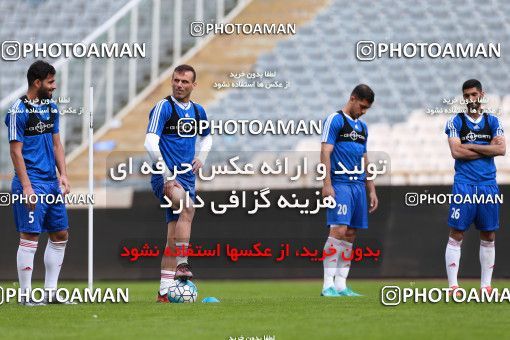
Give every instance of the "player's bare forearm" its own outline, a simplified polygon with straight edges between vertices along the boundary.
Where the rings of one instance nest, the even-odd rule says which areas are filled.
[[[22,185],[23,191],[23,195],[29,197],[35,193],[33,189],[29,178],[27,173],[26,166],[22,153],[23,142],[13,141],[10,144],[10,152],[13,163],[16,173]],[[30,202],[30,201],[26,203],[30,211],[34,211],[36,203]]]
[[[53,146],[54,152],[56,165],[59,172],[60,176],[64,176],[67,177],[67,173],[65,161],[65,153],[59,137],[57,133],[53,135],[54,143],[54,148]]]
[[[378,198],[376,193],[375,184],[373,180],[366,180],[366,188],[368,193],[369,201],[369,213],[371,213],[375,211],[378,207]]]
[[[470,150],[467,148],[462,144],[461,143],[459,138],[455,137],[453,138],[449,138],[448,140],[451,152],[452,157],[455,159],[469,160],[473,160],[478,159],[484,157],[484,156],[474,151]]]
[[[325,177],[323,181],[323,186],[322,195],[325,197],[330,196],[334,196],[334,192],[332,187],[331,178],[331,154],[333,150],[333,145],[325,143],[322,143],[321,148],[320,158],[320,162],[325,165]]]
[[[375,193],[375,184],[373,180],[366,180],[366,188],[368,193],[370,194],[371,192]],[[367,168],[368,170],[369,159],[368,161],[367,153],[365,153],[363,154],[363,158],[365,173],[366,171]]]
[[[60,138],[58,133],[53,134],[53,146],[55,158],[56,165],[60,175],[59,182],[60,188],[61,186],[62,193],[66,195],[70,192],[70,184],[67,177],[67,173],[65,161],[65,155],[63,147],[61,143]]]
[[[330,157],[332,152],[325,143],[321,146],[320,161],[323,165],[324,164],[326,172],[324,180],[323,179],[324,184],[331,184],[331,178],[330,174],[331,168],[331,161]]]
[[[22,153],[23,143],[15,141],[10,143],[10,153],[16,173],[24,189],[25,188],[31,188],[31,183],[27,174],[26,167]]]
[[[477,153],[483,156],[487,157],[504,156],[506,153],[506,144],[504,138],[496,137],[491,143],[490,145],[466,144],[465,148],[469,150]]]
[[[375,192],[375,184],[373,180],[366,180],[366,188],[369,193],[372,192],[376,193]],[[363,157],[364,165],[365,173],[367,168],[368,170],[368,165],[369,163],[368,158],[366,153],[364,153]]]
[[[365,182],[366,188],[369,198],[369,213],[373,212],[377,209],[378,205],[378,200],[375,187],[375,182],[372,180],[368,180],[368,178]],[[364,168],[368,170],[368,162],[369,164],[368,158],[366,153],[364,153],[363,158],[364,164]]]
[[[484,157],[483,155],[479,153],[461,146],[456,150],[451,152],[454,159],[473,160],[478,159]]]
[[[500,147],[502,146],[496,145],[479,145],[471,144],[469,150],[475,152],[480,155],[483,156],[487,157],[504,156],[506,152],[505,148]]]
[[[325,171],[326,173],[323,182],[324,185],[331,185],[331,175],[330,173],[331,169],[331,165],[330,158],[328,157],[323,159],[321,156],[321,163],[325,165]]]
[[[365,186],[366,185],[367,192],[369,195],[373,193],[375,194],[376,193],[375,182],[372,180],[366,180]]]

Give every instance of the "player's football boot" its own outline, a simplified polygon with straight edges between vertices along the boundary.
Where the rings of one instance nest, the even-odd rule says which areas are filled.
[[[21,301],[19,303],[20,305],[32,307],[35,306],[44,306],[47,304],[43,302],[45,301],[39,302],[35,302],[30,300],[23,297],[21,297]]]
[[[492,288],[491,286],[488,286],[480,288],[480,295],[482,294],[485,289],[487,291],[487,295],[489,295],[490,296],[492,292]]]
[[[330,288],[323,289],[321,293],[321,296],[328,297],[338,297],[340,296],[336,290],[335,291],[334,287],[328,287]]]
[[[173,277],[177,280],[181,280],[183,281],[187,280],[191,280],[193,276],[190,265],[187,263],[180,263],[176,268],[175,276]]]
[[[73,305],[77,305],[77,302],[69,301],[60,301],[57,298],[56,292],[52,292],[52,294],[51,303],[49,297],[47,293],[44,298],[43,303],[48,305],[49,304],[54,304]]]
[[[55,304],[72,305],[76,305],[79,303],[72,301],[65,301],[61,302],[56,300],[54,300],[51,302],[50,302],[46,300],[45,299],[45,304]]]
[[[169,298],[168,300],[168,295],[166,294],[161,295],[159,291],[158,291],[157,295],[157,299],[156,302],[159,303],[170,303]]]
[[[450,287],[449,296],[452,296],[455,290],[460,288],[458,287],[460,286],[452,286]],[[460,291],[456,291],[455,294],[457,298],[461,298],[462,297],[462,293]]]
[[[340,291],[338,291],[336,292],[340,295],[338,296],[346,296],[355,297],[362,296],[362,295],[355,292],[348,287],[346,287],[346,288]]]

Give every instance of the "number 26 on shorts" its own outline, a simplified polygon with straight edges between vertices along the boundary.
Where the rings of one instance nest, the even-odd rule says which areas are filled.
[[[452,212],[451,217],[453,219],[459,219],[460,215],[460,208],[452,208]]]

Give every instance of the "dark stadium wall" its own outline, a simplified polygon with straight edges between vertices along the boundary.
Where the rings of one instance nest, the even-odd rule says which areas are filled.
[[[192,241],[206,249],[214,249],[219,243],[221,250],[220,256],[208,257],[192,257],[191,262],[196,279],[287,278],[322,278],[322,263],[305,256],[296,256],[296,249],[302,254],[303,245],[312,250],[322,250],[328,231],[325,225],[325,212],[314,215],[305,215],[294,209],[279,209],[274,200],[270,208],[261,210],[255,215],[248,214],[246,209],[231,210],[223,215],[214,215],[204,208],[197,210],[192,231]],[[417,187],[386,186],[377,188],[380,204],[379,209],[369,217],[369,230],[360,230],[355,246],[381,251],[379,260],[369,257],[353,263],[350,278],[384,278],[445,277],[444,253],[448,235],[447,219],[448,205],[430,205],[411,207],[405,206],[404,199],[406,192],[426,193],[449,193],[451,188],[447,186]],[[130,251],[135,246],[140,252],[146,242],[154,251],[156,245],[161,252],[164,248],[166,227],[163,213],[151,192],[136,192],[132,209],[96,209],[94,217],[94,267],[95,279],[159,279],[159,265],[161,257],[141,257],[134,261],[132,256],[124,257],[125,247]],[[87,210],[69,210],[70,238],[61,275],[61,279],[87,279]],[[0,240],[0,281],[16,280],[16,256],[18,237],[13,224],[12,208],[1,206],[3,236]],[[501,228],[496,237],[496,263],[494,278],[510,277],[510,269],[506,262],[510,255],[510,233],[507,225],[510,220],[510,210],[502,208],[500,216]],[[479,236],[473,225],[464,238],[460,268],[460,277],[478,277],[480,272],[479,261]],[[266,247],[271,248],[272,257],[241,257],[235,262],[225,254],[226,245],[240,249],[248,249],[256,242],[261,242],[262,251]],[[35,262],[34,279],[44,278],[43,258],[46,236],[40,240]],[[205,201],[225,202],[230,192],[200,192]],[[313,203],[316,199],[315,190],[309,189],[296,192],[300,198],[309,197]],[[290,252],[283,260],[277,261],[285,244],[289,244]],[[278,197],[281,193],[290,198],[290,190],[271,191]],[[501,186],[503,196],[510,195],[510,186]]]

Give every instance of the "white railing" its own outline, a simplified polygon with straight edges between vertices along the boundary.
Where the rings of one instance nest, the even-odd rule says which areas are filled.
[[[146,43],[147,59],[132,58],[128,60],[107,58],[101,59],[91,59],[61,58],[53,64],[57,71],[57,79],[59,96],[70,97],[73,107],[82,107],[84,112],[89,112],[88,93],[90,86],[94,86],[96,97],[93,108],[97,118],[96,128],[100,131],[106,131],[113,120],[128,108],[132,108],[134,102],[138,102],[143,91],[152,85],[172,66],[182,59],[183,53],[197,48],[210,39],[206,37],[194,38],[189,35],[189,22],[194,21],[219,21],[229,20],[248,4],[250,0],[215,0],[215,6],[211,6],[212,0],[131,0],[109,19],[85,38],[81,43],[88,44],[95,42]],[[84,149],[87,138],[87,114],[77,117],[60,116],[61,138],[66,148],[68,159],[73,158]],[[0,101],[0,112],[5,113],[15,100],[25,93],[26,86],[21,86]],[[9,159],[8,147],[5,136],[1,136],[0,151],[4,161],[0,163],[0,173],[7,173],[12,171]],[[173,3],[172,11],[167,7]],[[173,34],[168,34],[169,28]],[[226,3],[231,5],[226,8]]]

